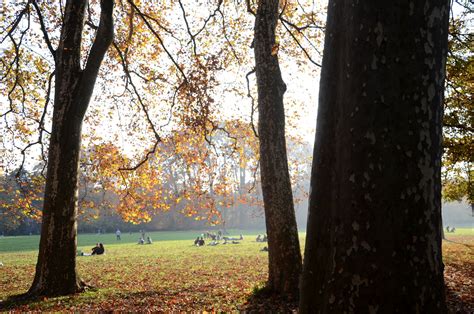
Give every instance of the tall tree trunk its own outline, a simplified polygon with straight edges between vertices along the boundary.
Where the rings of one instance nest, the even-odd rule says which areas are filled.
[[[113,23],[112,18],[113,0],[102,0],[100,25],[86,65],[83,71],[80,67],[80,53],[85,9],[88,1],[70,0],[66,3],[64,18],[59,46],[55,53],[55,90],[53,122],[49,148],[47,174],[44,201],[40,246],[34,281],[28,293],[32,295],[63,295],[83,291],[84,285],[76,272],[76,252],[78,184],[78,170],[81,142],[81,131],[83,118],[90,101],[100,65],[105,53],[113,39]]]
[[[301,313],[316,312],[442,313],[446,311],[441,253],[441,237],[439,223],[441,216],[441,184],[440,179],[442,119],[442,106],[447,46],[449,0],[405,1],[345,1],[329,0],[316,136],[311,182],[309,214],[300,299]]]
[[[299,277],[301,270],[301,256],[288,167],[285,136],[285,122],[283,96],[286,90],[286,86],[282,78],[277,55],[274,48],[275,44],[275,30],[278,20],[279,0],[259,0],[255,23],[254,47],[258,95],[260,158],[261,178],[266,224],[268,236],[269,262],[269,276],[267,286],[275,292],[293,296],[297,296]]]

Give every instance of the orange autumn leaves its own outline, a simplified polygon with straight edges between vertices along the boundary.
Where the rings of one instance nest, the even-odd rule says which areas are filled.
[[[224,207],[230,207],[237,202],[251,204],[255,196],[246,191],[235,174],[242,167],[248,172],[254,171],[257,163],[257,147],[249,126],[237,121],[230,121],[221,127],[228,133],[214,131],[210,139],[195,129],[182,129],[163,138],[156,151],[147,161],[135,171],[118,170],[123,167],[133,163],[131,158],[122,154],[117,146],[110,142],[96,145],[86,153],[82,163],[86,165],[84,172],[90,185],[96,193],[102,190],[115,195],[113,204],[124,220],[136,223],[150,221],[155,214],[175,210],[197,220],[206,220],[213,225],[221,221],[221,212]],[[91,210],[98,206],[95,202],[82,203]]]

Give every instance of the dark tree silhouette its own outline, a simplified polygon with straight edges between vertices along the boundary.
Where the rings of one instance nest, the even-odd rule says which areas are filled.
[[[440,214],[441,192],[440,172],[441,158],[442,110],[448,30],[449,1],[443,0],[381,2],[373,0],[365,1],[343,1],[329,0],[328,13],[312,174],[308,225],[300,300],[300,312],[305,313],[380,312],[411,312],[440,313],[446,311],[441,253]]]
[[[269,261],[269,276],[267,285],[272,291],[290,296],[297,296],[299,277],[301,270],[301,258],[288,165],[285,136],[285,122],[283,96],[286,90],[286,86],[281,76],[275,39],[275,30],[278,20],[279,0],[260,0],[258,4],[255,20],[254,46],[258,95],[258,102],[259,120],[258,127],[260,147],[260,161],[261,177],[264,207],[268,237]]]
[[[55,90],[53,120],[49,149],[40,245],[34,281],[28,293],[30,295],[63,295],[82,291],[85,285],[80,279],[76,271],[76,253],[78,182],[78,166],[80,150],[82,122],[90,101],[99,69],[105,54],[113,39],[113,0],[101,0],[101,9],[100,24],[85,67],[81,69],[81,46],[86,8],[88,4],[88,0],[70,0],[66,2],[60,40],[57,50],[53,51],[55,62]]]

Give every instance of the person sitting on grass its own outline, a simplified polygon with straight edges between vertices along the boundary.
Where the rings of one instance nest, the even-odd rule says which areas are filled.
[[[147,244],[152,244],[152,240],[150,236],[148,236],[147,239]]]
[[[141,245],[145,243],[144,238],[142,237],[140,237],[137,244],[140,244]]]
[[[200,238],[199,236],[195,239],[194,244],[195,246],[199,246]]]
[[[205,241],[204,241],[203,237],[201,237],[198,244],[200,245],[198,246],[204,246],[205,245]]]
[[[92,247],[92,251],[91,255],[99,255],[104,254],[105,250],[103,244],[101,243],[97,243],[97,244],[93,249]]]
[[[100,247],[98,242],[97,244],[96,242],[96,244],[91,250],[91,254],[86,253],[83,253],[83,255],[92,255],[92,253]]]

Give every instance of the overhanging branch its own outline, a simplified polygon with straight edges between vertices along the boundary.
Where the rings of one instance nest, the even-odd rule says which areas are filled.
[[[99,26],[97,32],[96,37],[94,41],[82,76],[79,94],[82,98],[78,106],[79,114],[82,118],[86,112],[92,93],[100,66],[102,62],[106,52],[113,40],[114,35],[113,14],[114,0],[101,0],[101,10]]]
[[[51,42],[47,31],[45,26],[43,17],[40,9],[38,5],[36,0],[33,0],[32,3],[35,9],[39,19],[40,25],[41,30],[43,34],[45,42],[53,57],[54,58],[56,58],[56,51],[53,47]]]

